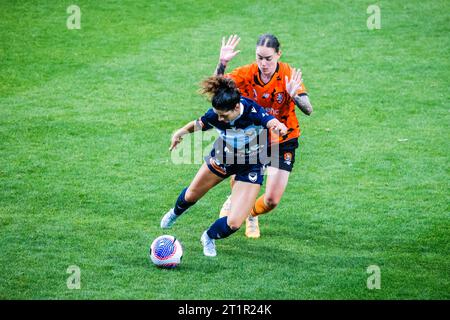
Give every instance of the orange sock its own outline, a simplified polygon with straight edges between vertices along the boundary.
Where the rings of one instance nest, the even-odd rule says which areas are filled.
[[[272,210],[274,208],[271,208],[265,204],[264,199],[264,194],[257,199],[251,211],[251,215],[254,217],[258,216],[259,215],[264,214]]]

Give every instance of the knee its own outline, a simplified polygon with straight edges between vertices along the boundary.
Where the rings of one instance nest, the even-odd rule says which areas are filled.
[[[238,230],[241,226],[243,222],[237,219],[235,219],[228,217],[227,222],[228,226],[233,230]]]
[[[265,195],[264,200],[265,204],[271,209],[274,209],[279,203],[281,199],[281,197],[274,195],[267,194],[269,195]]]
[[[198,191],[197,193],[195,189],[190,190],[192,189],[188,188],[185,193],[185,197],[184,195],[185,201],[190,202],[195,202],[197,201],[199,197],[198,196]]]

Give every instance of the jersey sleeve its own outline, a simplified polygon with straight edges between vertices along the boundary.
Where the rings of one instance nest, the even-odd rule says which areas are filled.
[[[240,88],[251,81],[251,77],[250,70],[251,65],[249,65],[245,66],[239,67],[235,69],[230,73],[226,74],[225,77],[231,78],[235,82],[237,87]]]
[[[250,111],[250,116],[253,121],[256,125],[261,125],[266,128],[267,128],[267,124],[270,120],[275,119],[275,117],[266,112],[262,107],[255,103],[253,103],[252,106],[251,113]]]
[[[205,114],[198,119],[196,121],[197,125],[200,126],[202,131],[206,131],[212,129],[215,118],[215,114],[213,110],[211,109],[209,109]]]

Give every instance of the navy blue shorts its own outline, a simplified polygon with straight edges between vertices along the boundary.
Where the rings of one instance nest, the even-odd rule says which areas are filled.
[[[214,156],[214,150],[212,150],[210,154],[205,157],[205,161],[208,167],[213,173],[222,178],[226,178],[232,175],[235,175],[235,180],[249,183],[263,185],[264,165],[259,163],[257,164],[223,164],[218,161]]]

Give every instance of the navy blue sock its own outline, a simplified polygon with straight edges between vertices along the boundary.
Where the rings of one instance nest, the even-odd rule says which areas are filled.
[[[216,220],[210,227],[207,231],[208,236],[213,239],[220,239],[225,238],[229,236],[238,230],[238,229],[234,230],[229,227],[227,223],[227,216],[226,216]]]
[[[187,188],[187,186],[180,194],[175,204],[174,208],[174,212],[176,215],[180,215],[186,211],[189,208],[197,202],[187,202],[185,199],[185,195]]]

